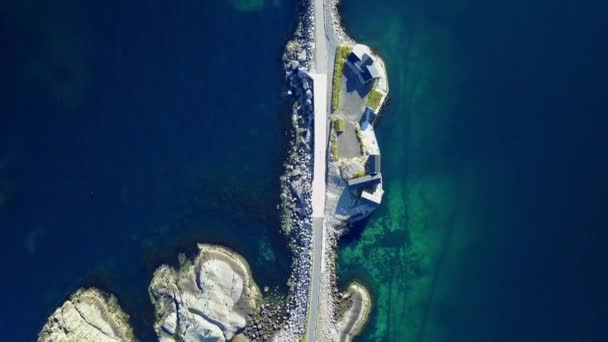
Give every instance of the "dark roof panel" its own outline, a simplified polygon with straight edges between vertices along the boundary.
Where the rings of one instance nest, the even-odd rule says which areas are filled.
[[[361,61],[361,60],[356,54],[352,53],[347,56],[347,60],[354,64],[360,63]]]
[[[379,174],[381,171],[381,159],[379,154],[373,154],[368,156],[367,163],[367,168],[369,173],[375,175],[375,174]]]

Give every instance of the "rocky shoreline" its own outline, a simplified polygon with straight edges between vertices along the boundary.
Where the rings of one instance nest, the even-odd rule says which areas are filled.
[[[281,177],[280,210],[282,230],[288,239],[292,254],[292,273],[288,281],[289,292],[287,300],[288,316],[287,325],[274,337],[275,341],[292,340],[304,334],[307,311],[307,303],[310,284],[309,276],[312,264],[312,221],[311,217],[312,211],[311,189],[312,185],[312,126],[313,122],[312,81],[308,73],[312,63],[313,49],[312,7],[309,0],[302,0],[299,6],[299,23],[293,39],[287,43],[283,59],[285,75],[293,102],[291,117],[290,143],[288,157],[284,165],[285,172]]]
[[[117,300],[113,295],[107,294],[94,288],[78,290],[60,307],[50,316],[38,335],[37,341],[42,342],[65,341],[89,341],[110,342],[123,341],[128,342],[137,341],[129,323],[129,317],[119,306]]]
[[[293,252],[293,274],[290,280],[290,318],[288,328],[282,331],[275,337],[275,341],[298,340],[303,336],[310,282],[312,230],[310,219],[310,196],[312,167],[311,162],[312,147],[311,143],[313,110],[312,105],[312,85],[307,74],[312,64],[311,58],[314,54],[314,11],[311,1],[305,0],[300,3],[300,23],[292,41],[288,42],[283,59],[290,92],[294,97],[290,153],[285,165],[285,173],[281,178],[281,211],[284,233],[290,238],[290,246]],[[334,217],[332,211],[327,211],[326,218],[328,222],[324,231],[325,236],[324,261],[323,267],[320,316],[327,320],[322,327],[322,336],[331,341],[343,340],[357,334],[366,320],[371,304],[367,290],[360,284],[351,284],[347,293],[355,293],[356,298],[366,298],[363,305],[350,307],[349,315],[358,317],[356,324],[342,324],[337,310],[343,303],[336,284],[336,255],[338,239],[345,231],[351,217],[340,220]],[[324,1],[324,10],[332,14],[324,18],[326,27],[332,27],[333,31],[329,35],[329,55],[333,60],[337,46],[344,44],[354,45],[354,41],[348,37],[341,25],[337,8],[339,1]],[[328,179],[328,186],[334,186],[344,191],[345,184],[337,184]],[[385,76],[383,87],[387,89]],[[380,63],[385,74],[384,65]]]
[[[262,300],[261,294],[251,275],[248,264],[241,256],[223,247],[203,244],[198,244],[199,252],[193,261],[180,256],[180,268],[176,270],[166,265],[160,266],[155,272],[149,288],[150,299],[154,305],[157,317],[154,329],[160,341],[173,341],[179,338],[190,341],[194,341],[204,337],[219,341],[228,341],[240,333],[251,320],[252,315],[258,310]]]
[[[371,296],[364,286],[357,282],[352,282],[344,293],[339,294],[336,307],[337,327],[339,334],[337,340],[348,342],[352,340],[353,336],[358,335],[367,321],[371,307]]]
[[[155,308],[156,319],[153,326],[159,341],[198,341],[202,339],[221,342],[226,341],[268,341],[283,327],[288,317],[286,310],[284,297],[277,293],[269,293],[265,299],[255,283],[246,260],[236,253],[224,247],[204,244],[198,244],[199,252],[192,261],[183,255],[179,256],[180,267],[176,269],[162,264],[155,272],[149,287],[149,296]],[[114,296],[93,288],[78,290],[60,307],[50,316],[38,336],[38,342],[66,341],[125,342],[137,341],[128,321],[129,316],[123,312]]]
[[[181,255],[179,270],[163,264],[155,271],[148,293],[156,311],[155,331],[160,341],[194,341],[203,338],[215,341],[285,341],[300,340],[305,335],[312,266],[312,201],[311,197],[313,164],[313,83],[309,72],[313,64],[314,48],[314,12],[312,0],[300,0],[298,6],[298,25],[293,39],[287,43],[283,58],[285,76],[292,100],[290,139],[288,155],[280,181],[280,205],[281,228],[287,239],[292,253],[292,273],[288,280],[289,291],[286,299],[275,292],[264,299],[253,279],[247,262],[234,252],[222,247],[200,244],[199,253],[192,261]],[[325,227],[319,315],[324,321],[321,331],[324,341],[348,341],[361,330],[366,321],[371,305],[370,293],[359,283],[350,284],[345,294],[338,293],[336,277],[336,255],[338,240],[349,223],[350,217],[337,219],[332,211],[326,211],[327,223]],[[39,335],[38,341],[65,340],[72,337],[100,336],[89,340],[100,341],[137,341],[128,323],[128,317],[119,307],[115,298],[94,289],[80,289],[51,316]],[[325,0],[324,9],[332,14],[324,18],[326,27],[332,27],[329,56],[335,56],[335,48],[340,44],[354,44],[341,27],[337,7],[339,0]],[[331,162],[329,163],[328,194],[331,186],[343,190],[345,185],[332,178]],[[74,314],[83,306],[92,316]],[[388,92],[386,75],[382,87]],[[103,327],[98,331],[88,326]],[[379,59],[385,75],[384,65]],[[385,102],[385,95],[379,107]]]

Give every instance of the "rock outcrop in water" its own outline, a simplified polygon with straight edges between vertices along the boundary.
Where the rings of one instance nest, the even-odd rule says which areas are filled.
[[[243,335],[236,335],[243,330],[261,302],[261,294],[253,280],[246,262],[238,255],[222,247],[199,244],[199,255],[192,261],[183,259],[179,271],[165,265],[156,270],[149,289],[150,297],[155,306],[157,320],[154,327],[160,341],[227,341],[236,336],[243,339]]]
[[[80,289],[75,293],[60,307],[50,316],[38,336],[38,342],[77,341],[114,342],[120,341],[125,342],[136,341],[128,321],[128,317],[119,306],[115,297],[104,293],[94,288]]]
[[[333,340],[348,342],[352,341],[353,337],[359,333],[367,321],[369,313],[371,309],[371,297],[367,289],[360,284],[355,282],[350,284],[345,292],[338,295],[339,300],[336,306],[336,315],[340,317],[337,321],[336,326],[338,334]]]

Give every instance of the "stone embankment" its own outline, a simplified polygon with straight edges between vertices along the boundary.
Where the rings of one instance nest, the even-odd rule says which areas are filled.
[[[290,247],[293,253],[292,266],[292,274],[288,280],[289,290],[287,301],[288,320],[279,333],[275,335],[274,340],[279,341],[297,340],[304,334],[310,285],[310,274],[312,263],[312,223],[311,216],[312,212],[311,191],[312,182],[313,112],[313,84],[308,72],[311,66],[314,51],[313,36],[314,31],[312,7],[309,0],[299,1],[299,23],[293,40],[288,42],[283,58],[285,74],[289,89],[289,94],[293,96],[293,104],[291,116],[290,144],[288,157],[284,165],[285,171],[281,179],[281,214],[282,230],[288,238]]]
[[[136,341],[128,321],[129,317],[120,308],[115,297],[94,288],[80,289],[76,292],[60,307],[50,316],[38,336],[38,342],[70,341],[125,342]]]

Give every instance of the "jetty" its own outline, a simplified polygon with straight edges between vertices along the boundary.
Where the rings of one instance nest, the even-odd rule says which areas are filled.
[[[384,63],[367,46],[356,43],[343,32],[336,9],[336,0],[303,0],[305,5],[301,14],[301,25],[296,32],[296,38],[288,44],[283,60],[294,103],[292,115],[293,141],[282,182],[281,202],[283,231],[289,237],[293,253],[293,272],[290,280],[289,319],[274,337],[273,341],[296,340],[309,342],[320,341],[348,341],[359,332],[366,320],[372,303],[363,285],[351,286],[345,294],[336,296],[336,252],[337,240],[348,228],[351,223],[369,216],[380,205],[383,192],[380,165],[380,153],[373,126],[388,92]]]

